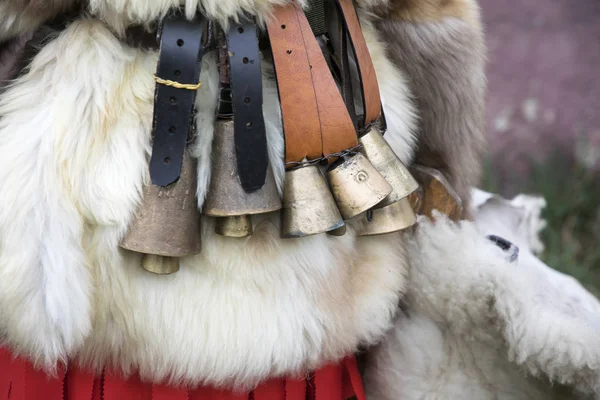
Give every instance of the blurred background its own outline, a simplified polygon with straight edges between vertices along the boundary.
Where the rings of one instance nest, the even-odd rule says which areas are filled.
[[[600,296],[600,0],[524,0],[514,3],[491,0],[480,0],[488,44],[488,70],[489,88],[487,118],[487,128],[490,144],[490,155],[486,163],[486,171],[482,188],[510,198],[519,193],[543,195],[548,203],[544,215],[549,225],[542,234],[546,249],[541,258],[549,265],[578,279],[596,296]]]

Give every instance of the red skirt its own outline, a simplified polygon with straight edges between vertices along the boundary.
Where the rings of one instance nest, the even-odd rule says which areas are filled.
[[[106,372],[99,377],[75,367],[60,371],[56,377],[51,377],[35,369],[32,364],[21,358],[14,358],[10,352],[0,347],[0,400],[185,400],[345,400],[354,396],[359,400],[366,400],[355,358],[350,356],[338,364],[324,367],[316,371],[308,379],[290,379],[286,378],[272,379],[261,384],[251,392],[242,394],[230,391],[208,387],[201,387],[190,390],[142,382],[137,375],[126,378]]]

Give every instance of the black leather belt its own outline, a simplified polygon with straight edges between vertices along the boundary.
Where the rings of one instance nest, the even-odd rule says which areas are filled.
[[[268,163],[266,132],[263,114],[263,102],[261,68],[256,24],[249,18],[242,18],[239,23],[233,23],[227,33],[227,40],[229,55],[230,79],[234,121],[235,147],[239,179],[244,190],[249,193],[262,188],[266,178]]]
[[[159,60],[157,68],[153,126],[153,144],[150,165],[150,176],[153,184],[164,187],[175,182],[179,179],[188,134],[193,127],[194,118],[193,113],[197,90],[200,86],[199,79],[201,68],[201,62],[204,51],[202,40],[206,19],[200,18],[189,22],[181,12],[176,12],[165,18],[161,31]]]

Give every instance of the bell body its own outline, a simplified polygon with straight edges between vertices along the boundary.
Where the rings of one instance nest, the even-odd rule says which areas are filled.
[[[200,215],[197,208],[196,195],[196,164],[186,150],[184,154],[180,177],[178,181],[164,188],[150,184],[144,187],[142,203],[131,223],[128,232],[121,240],[120,247],[129,250],[145,254],[175,258],[196,254],[201,251],[200,228]],[[148,265],[157,265],[157,259],[153,258],[146,260]],[[173,263],[169,261],[170,269],[174,269]]]
[[[362,215],[363,222],[357,234],[359,236],[370,236],[390,233],[400,231],[413,226],[416,222],[416,215],[407,197],[395,203],[385,207],[372,209]]]
[[[433,210],[437,210],[448,216],[453,220],[457,221],[464,217],[465,211],[460,197],[452,187],[441,171],[420,165],[415,165],[411,167],[411,172],[420,182],[421,188],[409,197],[417,212],[430,218],[433,218]]]
[[[282,204],[271,168],[268,168],[266,180],[262,188],[252,193],[247,193],[242,187],[238,177],[234,138],[234,121],[218,119],[215,126],[215,135],[213,140],[212,167],[211,180],[206,200],[203,206],[203,214],[214,217],[225,217],[266,213],[281,210]]]
[[[366,211],[379,203],[389,195],[392,191],[392,187],[370,162],[361,154],[357,154],[352,156],[346,156],[336,161],[329,169],[327,173],[331,191],[335,199],[342,216],[346,220],[352,219],[361,213]]]
[[[413,192],[419,187],[418,183],[400,160],[379,131],[375,129],[371,129],[368,133],[359,138],[359,142],[362,146],[360,151],[372,164],[392,187],[393,191],[381,202],[374,207],[378,208],[388,206],[397,202],[406,197]]]
[[[317,166],[308,166],[286,172],[284,188],[283,205],[281,216],[281,233],[283,238],[291,238],[308,236],[338,230],[345,225],[325,179]]]
[[[179,271],[180,267],[179,258],[175,257],[169,257],[151,254],[143,254],[141,264],[144,269],[155,274],[160,275],[166,275],[174,273]]]
[[[248,215],[239,215],[241,216],[221,217],[217,217],[215,224],[215,233],[222,236],[237,238],[243,238],[252,235],[253,231],[251,217]]]

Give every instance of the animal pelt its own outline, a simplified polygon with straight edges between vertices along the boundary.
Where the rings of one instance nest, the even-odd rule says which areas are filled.
[[[32,32],[45,22],[77,6],[80,0],[2,0],[0,3],[0,43],[1,43],[16,36]]]
[[[522,195],[510,201],[478,192],[474,198],[474,222],[453,223],[439,215],[436,223],[422,220],[414,236],[407,240],[411,267],[409,289],[393,328],[379,347],[370,353],[366,373],[366,385],[369,399],[377,400],[408,399],[553,399],[578,398],[573,392],[600,395],[600,303],[572,278],[550,269],[533,254],[533,250],[539,250],[538,235],[541,226],[539,215],[543,200]],[[484,237],[489,234],[498,235],[518,245],[520,249],[518,262],[511,263],[504,252]]]
[[[357,238],[351,226],[343,238],[324,235],[299,239],[280,240],[278,214],[254,218],[254,235],[240,240],[215,236],[213,219],[203,218],[201,255],[182,259],[181,271],[171,276],[153,276],[140,268],[140,255],[117,247],[139,205],[143,185],[149,183],[148,162],[157,53],[129,47],[101,20],[89,17],[74,22],[35,56],[28,70],[0,97],[0,256],[0,340],[50,372],[58,362],[78,362],[98,369],[107,365],[127,372],[138,368],[145,380],[195,384],[206,383],[246,388],[268,377],[304,372],[352,353],[361,344],[373,344],[388,330],[406,281],[406,256],[400,233],[371,238]],[[387,60],[377,34],[367,22],[363,28],[379,75],[384,107],[390,116],[387,137],[406,163],[412,156],[413,112],[403,77]],[[200,208],[210,179],[209,166],[218,83],[215,54],[209,53],[202,59],[202,86],[196,98],[198,140],[190,151],[199,158],[198,199]],[[264,105],[270,161],[280,185],[283,179],[283,143],[278,99],[271,66],[264,60]],[[130,14],[148,5],[168,2],[128,2]],[[242,10],[246,2],[223,1],[219,4],[238,4],[237,11]]]
[[[415,98],[420,119],[416,160],[420,164],[439,169],[444,173],[467,207],[470,200],[470,188],[477,185],[481,171],[481,162],[486,143],[484,115],[486,85],[485,72],[485,48],[478,7],[476,0],[391,0],[385,5],[370,5],[371,13],[377,16],[373,21],[386,39],[387,53],[406,75],[410,89]]]

